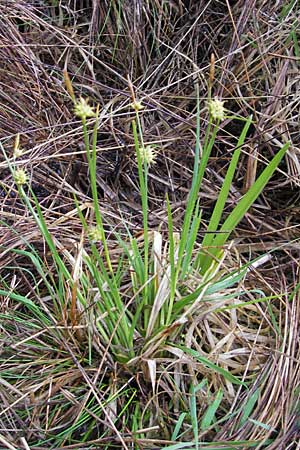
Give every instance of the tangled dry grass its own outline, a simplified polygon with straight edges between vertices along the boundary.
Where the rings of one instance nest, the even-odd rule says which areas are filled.
[[[274,299],[269,302],[224,310],[212,299],[185,328],[184,336],[176,336],[187,346],[203,353],[251,387],[247,391],[170,347],[165,354],[155,353],[157,368],[155,385],[143,363],[129,369],[116,363],[102,343],[96,329],[83,328],[84,337],[79,339],[62,322],[42,328],[36,317],[29,321],[22,304],[0,295],[1,318],[0,375],[0,448],[41,450],[48,449],[126,448],[155,449],[178,443],[173,431],[182,416],[184,431],[182,442],[193,441],[193,430],[181,414],[190,410],[192,396],[190,386],[208,380],[197,394],[197,416],[199,421],[219,389],[223,394],[215,425],[198,431],[202,447],[191,448],[300,450],[299,242],[300,141],[299,136],[299,6],[297,2],[252,0],[241,1],[193,0],[162,2],[155,0],[93,0],[41,1],[1,0],[0,6],[0,140],[10,157],[17,133],[24,153],[18,161],[30,174],[30,183],[39,201],[46,221],[59,249],[72,266],[76,239],[80,239],[82,227],[73,200],[74,193],[84,206],[90,202],[90,187],[81,125],[73,116],[73,106],[65,86],[63,72],[68,70],[76,95],[89,96],[91,103],[100,105],[100,122],[97,145],[97,183],[107,230],[122,229],[124,221],[134,233],[140,230],[142,220],[137,170],[131,126],[132,113],[128,74],[138,97],[146,107],[142,117],[145,143],[157,145],[158,161],[149,175],[150,227],[166,231],[165,197],[168,192],[177,230],[181,227],[184,208],[192,177],[196,121],[196,83],[200,86],[205,130],[207,89],[211,55],[216,55],[213,94],[226,100],[226,106],[236,117],[253,115],[253,123],[226,208],[229,212],[273,155],[288,140],[291,144],[284,161],[258,200],[235,231],[228,265],[233,266],[276,248],[261,267],[252,267],[240,288],[244,301],[251,302],[254,290],[261,290]],[[37,226],[20,201],[6,162],[3,158],[0,162],[0,253],[0,284],[32,294],[50,316],[56,314],[43,289],[34,290],[32,277],[37,275],[26,257],[11,251],[24,250],[29,243],[50,264],[47,251]],[[204,220],[208,217],[220,190],[241,125],[239,121],[227,119],[222,125],[201,192]],[[86,364],[86,345],[91,336],[93,341],[92,364]],[[247,420],[245,413],[252,401],[251,420]],[[116,245],[111,235],[110,246]],[[116,246],[115,259],[120,256]]]

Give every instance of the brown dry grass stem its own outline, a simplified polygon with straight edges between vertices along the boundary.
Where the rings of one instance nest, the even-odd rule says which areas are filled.
[[[195,422],[199,427],[197,433],[200,447],[281,450],[299,450],[300,345],[299,340],[299,191],[300,175],[299,102],[299,7],[297,2],[188,0],[161,2],[155,0],[51,1],[16,1],[0,1],[0,141],[11,160],[17,136],[23,153],[15,163],[25,168],[58,252],[70,270],[73,284],[68,285],[59,273],[56,277],[50,252],[35,223],[20,200],[6,162],[0,155],[0,292],[18,293],[34,303],[20,303],[19,298],[0,294],[0,449],[32,450],[105,448],[156,449],[174,444],[194,444],[192,404],[196,402]],[[196,119],[196,83],[199,88],[203,139],[208,118],[206,101],[208,92],[225,100],[229,115],[243,118],[253,114],[254,119],[225,208],[228,214],[284,142],[292,143],[278,171],[235,231],[226,262],[220,268],[224,274],[274,248],[262,266],[251,266],[239,286],[241,294],[230,304],[213,293],[184,324],[175,323],[149,341],[147,351],[128,367],[115,361],[99,330],[102,318],[95,306],[103,300],[87,289],[85,308],[78,301],[84,288],[79,281],[84,260],[84,249],[89,247],[73,200],[75,195],[83,215],[92,210],[91,188],[81,126],[73,113],[75,97],[89,97],[91,105],[99,104],[99,125],[97,133],[97,183],[99,202],[114,271],[125,254],[114,238],[117,230],[123,238],[128,227],[138,242],[142,223],[140,192],[131,123],[134,116],[130,103],[140,99],[145,107],[140,115],[145,145],[156,145],[157,162],[150,170],[148,188],[150,233],[158,228],[165,243],[167,239],[166,193],[170,200],[175,232],[180,231],[193,173]],[[200,194],[204,231],[219,193],[243,122],[229,119],[224,122],[216,140]],[[188,347],[248,385],[237,385],[169,343],[162,352],[165,334],[183,347]],[[40,261],[47,276],[60,289],[49,293],[37,267],[24,252],[28,247]],[[133,305],[130,288],[131,271],[120,291],[129,310]],[[192,293],[200,279],[193,272],[183,290]],[[221,400],[208,426],[202,420],[209,407]],[[163,247],[155,262],[163,275]],[[133,338],[137,350],[142,344],[142,336],[136,332]],[[65,293],[64,305],[57,305],[58,290]],[[256,302],[259,292],[271,297],[267,302]],[[193,397],[193,390],[206,380]]]

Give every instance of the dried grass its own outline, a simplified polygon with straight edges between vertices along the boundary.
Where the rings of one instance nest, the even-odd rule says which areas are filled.
[[[150,224],[154,229],[167,221],[162,208],[168,191],[179,228],[191,180],[195,137],[195,81],[199,83],[204,109],[211,52],[215,54],[216,66],[213,93],[226,99],[228,109],[244,117],[252,113],[254,122],[231,194],[228,210],[252,183],[256,175],[283,142],[291,141],[292,145],[282,166],[236,232],[234,240],[238,258],[247,259],[273,247],[279,247],[266,265],[249,273],[244,291],[260,288],[279,298],[268,305],[254,305],[220,312],[213,300],[209,310],[199,310],[198,320],[187,324],[184,341],[251,385],[248,393],[201,365],[169,348],[164,357],[156,357],[156,383],[154,387],[149,367],[141,365],[130,372],[114,363],[95,328],[88,329],[88,324],[78,325],[82,343],[62,319],[53,326],[42,329],[35,319],[28,323],[21,307],[7,298],[1,298],[0,413],[0,441],[3,448],[41,449],[55,448],[55,436],[72,425],[85,412],[91,421],[76,430],[78,438],[92,428],[85,444],[60,440],[60,448],[101,448],[105,445],[126,448],[159,448],[172,443],[171,434],[181,411],[189,410],[191,382],[207,377],[211,393],[223,389],[222,408],[226,421],[219,417],[218,429],[205,430],[199,437],[205,441],[273,441],[254,447],[286,450],[299,448],[299,393],[300,385],[298,261],[299,253],[299,225],[298,189],[300,181],[299,140],[299,53],[295,53],[299,8],[293,7],[285,17],[281,13],[286,2],[244,1],[122,1],[18,2],[0,3],[0,139],[10,156],[16,134],[20,133],[24,154],[20,160],[30,173],[32,186],[40,202],[49,228],[63,249],[74,252],[74,240],[80,239],[81,225],[74,208],[73,193],[83,203],[91,200],[80,125],[73,117],[72,105],[63,82],[63,70],[68,69],[77,96],[81,94],[100,104],[101,116],[97,151],[98,181],[102,210],[108,230],[119,227],[123,217],[132,230],[139,230],[141,224],[140,199],[130,122],[132,117],[127,73],[147,111],[142,118],[146,143],[158,144],[159,160],[150,174]],[[17,198],[6,163],[3,159],[0,163],[0,216],[18,232],[3,226],[0,235],[0,273],[12,289],[32,290],[32,279],[19,271],[17,267],[32,269],[19,255],[12,258],[11,249],[24,249],[26,241],[33,245],[46,260],[48,256],[32,218],[24,216],[24,210]],[[218,194],[240,125],[237,121],[224,124],[202,190],[204,216],[208,215]],[[135,399],[128,407],[133,417],[138,404],[148,429],[134,434],[127,423],[112,421],[123,406],[125,394]],[[240,426],[246,404],[258,389],[259,398],[249,420]],[[85,346],[89,335],[93,341],[93,365],[86,365]],[[202,415],[208,405],[207,392],[200,392],[198,416]],[[41,301],[49,315],[54,312],[41,287]],[[183,440],[193,440],[192,432],[187,429]],[[50,435],[50,444],[38,445]],[[233,265],[237,258],[232,251]]]

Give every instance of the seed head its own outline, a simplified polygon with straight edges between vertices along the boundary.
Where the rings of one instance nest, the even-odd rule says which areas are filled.
[[[88,231],[88,236],[90,240],[94,243],[95,243],[102,240],[102,233],[101,229],[97,226],[93,226],[95,227],[90,227]]]
[[[154,164],[157,162],[155,161],[157,154],[157,152],[155,152],[154,147],[150,145],[145,146],[147,147],[140,147],[139,150],[140,155],[142,163],[144,164],[145,162],[149,165]]]
[[[83,99],[85,98],[80,97],[80,100],[75,103],[74,111],[75,115],[83,120],[86,120],[86,118],[95,117],[95,115],[94,108],[89,105],[88,103],[88,99]]]
[[[26,184],[27,180],[27,175],[25,171],[25,170],[20,168],[14,171],[13,176],[15,183],[20,186]]]
[[[224,101],[219,100],[216,96],[213,100],[210,100],[209,105],[209,112],[211,116],[214,121],[223,121],[225,117],[225,109],[223,105],[224,105]]]
[[[131,109],[133,109],[137,112],[138,112],[143,109],[144,109],[144,107],[141,101],[134,100],[134,102],[129,105],[133,108]]]
[[[23,151],[20,147],[20,135],[18,132],[15,139],[14,148],[13,154],[14,158],[18,158],[18,157],[22,156],[23,152]]]
[[[24,152],[22,148],[18,147],[20,148],[17,148],[15,149],[13,154],[14,158],[18,158],[23,155]]]

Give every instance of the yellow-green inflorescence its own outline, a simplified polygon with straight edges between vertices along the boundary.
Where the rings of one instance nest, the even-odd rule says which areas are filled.
[[[98,226],[92,226],[94,227],[90,227],[88,231],[88,236],[91,242],[95,243],[102,240],[102,231],[100,227]]]
[[[20,168],[13,172],[13,177],[16,184],[20,186],[26,184],[28,178],[26,173],[24,169]]]
[[[14,151],[13,155],[15,159],[20,157],[22,156],[24,152],[23,149],[22,150],[19,146],[18,148],[14,149]]]
[[[74,113],[75,115],[83,120],[85,120],[88,118],[95,117],[95,115],[94,108],[89,105],[88,103],[88,99],[85,99],[81,97],[80,98],[77,102],[76,100],[74,108]]]
[[[157,153],[152,145],[147,145],[147,146],[139,148],[139,151],[142,163],[144,164],[146,162],[148,165],[155,164],[155,160],[157,155]]]
[[[143,109],[144,109],[144,107],[141,101],[135,100],[130,105],[132,108],[133,109],[137,112],[138,112]]]
[[[214,121],[223,121],[225,117],[225,114],[224,101],[219,100],[216,96],[214,99],[210,100],[208,105],[209,109],[209,112],[211,116]]]
[[[20,148],[20,135],[18,132],[15,139],[15,141],[13,155],[13,156],[15,159],[18,158],[24,154],[22,153],[24,153],[22,148]]]

